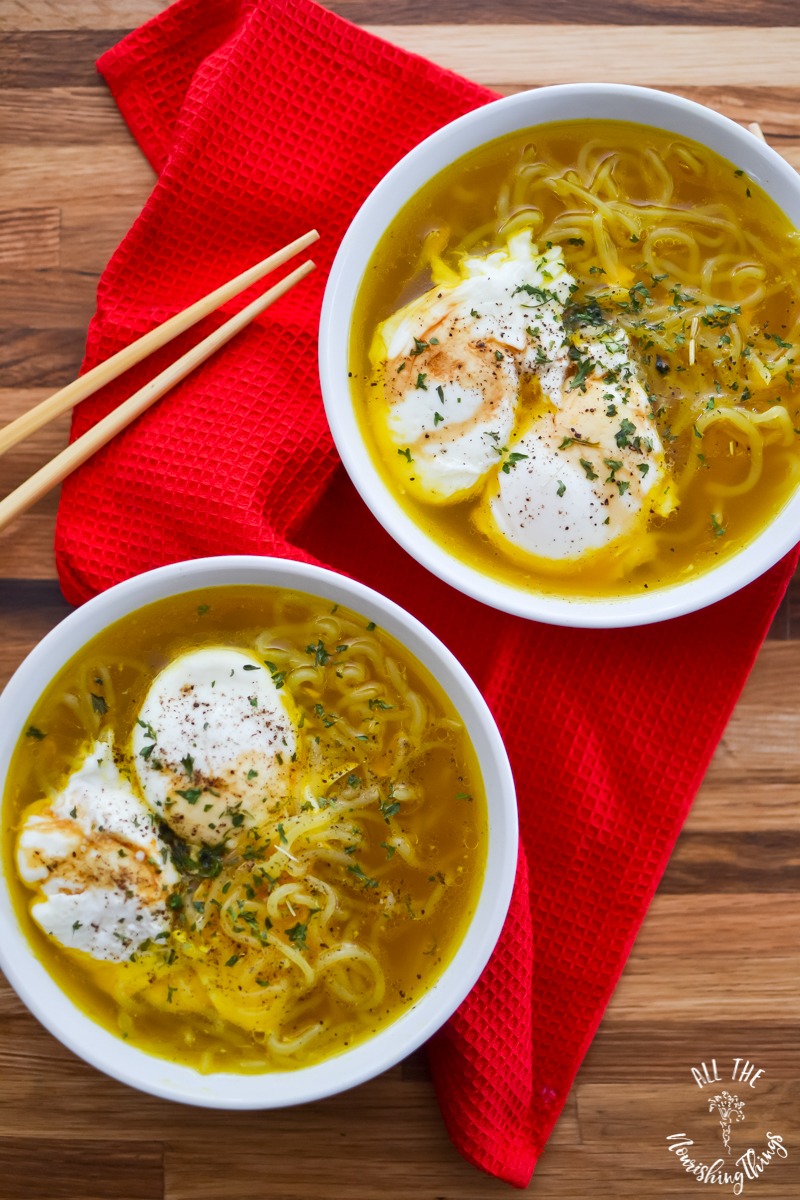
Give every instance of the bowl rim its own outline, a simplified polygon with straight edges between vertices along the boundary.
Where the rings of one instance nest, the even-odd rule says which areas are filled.
[[[416,618],[387,597],[348,576],[301,561],[238,554],[174,563],[133,577],[108,589],[68,615],[31,650],[0,695],[0,804],[4,802],[7,768],[34,703],[54,674],[90,639],[123,616],[169,595],[233,584],[254,584],[308,592],[356,610],[373,613],[379,624],[414,654],[439,683],[464,720],[484,777],[489,825],[486,868],[474,915],[450,963],[419,1001],[371,1038],[318,1064],[290,1071],[243,1074],[220,1072],[207,1075],[134,1047],[96,1023],[67,996],[37,957],[18,921],[0,858],[0,969],[33,1015],[64,1045],[104,1074],[155,1096],[196,1106],[240,1110],[283,1107],[325,1098],[357,1085],[388,1069],[421,1045],[450,1017],[477,981],[500,936],[511,898],[517,866],[518,821],[512,772],[500,733],[480,691],[450,650]]]
[[[608,119],[665,129],[704,143],[747,173],[800,228],[800,176],[777,152],[726,116],[695,102],[659,89],[608,83],[571,83],[528,90],[490,102],[455,119],[418,144],[387,173],[365,200],[347,231],[332,265],[322,304],[319,335],[319,362],[323,401],[332,436],[349,477],[374,516],[403,549],[435,575],[462,592],[498,610],[545,623],[586,628],[622,628],[668,620],[711,605],[755,580],[794,548],[800,536],[800,487],[790,496],[769,524],[731,558],[686,580],[632,595],[606,598],[562,597],[530,592],[487,576],[449,553],[413,521],[381,478],[362,437],[348,382],[350,330],[355,299],[375,245],[402,206],[430,179],[469,151],[514,131],[562,120]]]

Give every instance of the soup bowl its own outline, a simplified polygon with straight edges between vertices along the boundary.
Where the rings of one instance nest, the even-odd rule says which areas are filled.
[[[739,549],[724,552],[725,523],[713,511],[705,513],[705,535],[712,548],[700,570],[687,553],[681,575],[661,582],[579,593],[563,584],[555,568],[545,587],[534,578],[522,583],[467,554],[453,551],[454,541],[433,530],[439,514],[430,507],[423,519],[401,496],[374,435],[368,402],[359,400],[349,375],[357,374],[353,346],[359,337],[368,347],[374,322],[367,323],[358,301],[380,254],[415,257],[421,243],[409,249],[402,240],[391,245],[385,238],[414,197],[424,197],[416,209],[422,227],[435,227],[436,212],[425,206],[425,188],[451,186],[435,180],[446,171],[454,192],[461,179],[452,167],[505,136],[524,132],[534,142],[541,127],[560,122],[585,122],[588,140],[597,121],[635,123],[637,130],[665,131],[707,148],[729,164],[741,206],[751,202],[751,184],[763,190],[796,229],[800,224],[800,176],[763,141],[725,117],[691,101],[653,90],[610,84],[577,84],[542,88],[504,98],[469,113],[434,133],[403,158],[374,189],[352,222],[333,264],[322,307],[319,352],[323,398],[332,434],[350,478],[373,513],[398,544],[443,581],[492,607],[530,619],[569,626],[620,627],[665,620],[707,606],[753,581],[793,547],[800,536],[800,494],[789,487],[766,517],[753,525]],[[420,285],[405,283],[395,302],[396,309],[420,293]],[[482,531],[476,528],[460,535],[460,546],[479,542]],[[406,377],[418,373],[414,358],[428,343],[417,341]],[[504,459],[503,471],[520,474],[519,461]],[[613,488],[616,453],[612,445],[610,484]],[[722,315],[718,332],[730,341]],[[397,452],[412,461],[409,450],[400,443]],[[426,375],[417,375],[417,387],[426,388]],[[395,477],[400,468],[390,447]],[[497,436],[498,454],[508,449]],[[679,374],[667,377],[679,388]],[[630,299],[638,304],[646,289]],[[374,320],[386,320],[391,307]],[[660,429],[665,443],[671,431]],[[706,407],[715,405],[712,392]],[[436,413],[432,425],[444,419]],[[785,433],[791,438],[790,420]]]
[[[0,773],[4,797],[4,866],[0,889],[0,968],[30,1010],[54,1036],[87,1062],[123,1082],[160,1097],[202,1106],[237,1109],[269,1108],[300,1103],[342,1091],[380,1073],[419,1046],[455,1011],[481,973],[499,937],[510,899],[516,867],[517,819],[513,780],[504,746],[487,706],[467,673],[431,632],[390,600],[346,577],[305,564],[267,558],[225,557],[174,564],[133,578],[106,591],[66,617],[25,659],[0,697]],[[234,585],[287,590],[323,599],[326,612],[339,605],[376,623],[431,675],[461,719],[482,777],[487,803],[486,866],[471,916],[448,964],[415,1003],[364,1041],[312,1065],[253,1074],[218,1071],[207,1072],[147,1052],[100,1025],[69,997],[35,952],[13,899],[10,812],[6,783],[12,757],[30,722],[30,714],[49,682],[98,634],[149,605],[188,593]]]

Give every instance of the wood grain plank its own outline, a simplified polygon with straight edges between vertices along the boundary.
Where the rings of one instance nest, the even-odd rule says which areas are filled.
[[[55,30],[11,31],[0,34],[0,88],[39,88],[62,87],[104,88],[105,84],[95,67],[95,61],[106,50],[122,38],[127,31],[123,28],[104,30],[63,28]]]
[[[0,13],[0,31],[42,31],[61,30],[80,31],[117,30],[122,26],[132,29],[150,19],[169,6],[171,0],[119,0],[80,0],[79,5],[73,0],[5,0]]]
[[[7,325],[0,332],[0,360],[5,387],[24,389],[47,388],[54,390],[71,381],[75,376],[83,355],[86,335],[85,326],[70,328],[48,327],[32,328]]]
[[[424,0],[333,0],[327,6],[344,17],[359,24],[369,23],[377,19],[386,24],[423,24],[445,22],[461,25],[486,24],[544,24],[556,22],[590,28],[598,24],[633,25],[641,26],[662,24],[792,26],[800,25],[800,12],[794,0],[763,0],[759,7],[732,6],[724,0],[707,0],[701,7],[693,0],[606,0],[601,5],[594,0],[570,0],[570,4],[554,5],[551,0],[528,0],[523,4],[516,0],[445,0],[433,7]]]
[[[741,832],[713,830],[706,832],[683,832],[679,838],[660,887],[662,892],[670,894],[720,894],[800,891],[800,832],[787,829],[767,830],[751,828]]]
[[[800,51],[800,30],[789,28],[760,29],[757,40],[747,28],[659,26],[649,27],[593,26],[590,37],[577,37],[571,26],[477,25],[453,26],[436,24],[426,25],[368,25],[371,32],[478,82],[488,84],[526,82],[545,84],[595,80],[599,73],[606,82],[638,84],[646,77],[649,86],[696,85],[699,78],[707,85],[763,86],[766,79],[778,87],[797,85],[797,62]]]
[[[88,214],[102,206],[141,205],[153,186],[155,175],[131,138],[116,145],[99,145],[90,156],[82,146],[65,143],[5,147],[1,158],[3,208],[24,207],[34,195],[38,205],[83,208]],[[102,187],[98,188],[98,180],[102,180]]]
[[[60,208],[54,207],[27,207],[0,210],[0,269],[6,271],[11,267],[22,268],[28,271],[58,266],[60,247]]]
[[[732,6],[725,0],[706,0],[701,10],[694,0],[605,0],[601,6],[593,0],[572,0],[569,5],[554,6],[550,0],[527,0],[524,5],[515,0],[441,0],[434,8],[425,0],[330,0],[326,7],[353,22],[362,24],[377,20],[393,24],[422,24],[445,21],[457,24],[492,23],[530,23],[557,22],[591,26],[599,22],[619,24],[694,24],[794,26],[800,23],[800,11],[794,0],[763,0],[759,6]],[[93,30],[118,30],[123,9],[115,0],[82,0],[78,7],[70,0],[5,0],[0,16],[0,29],[44,31],[69,28]],[[124,19],[134,28],[167,7],[169,0],[125,0]]]
[[[619,1025],[623,1022],[641,1023],[644,1012],[651,1023],[663,1021],[697,1022],[713,1017],[729,1021],[784,1022],[800,1016],[796,982],[800,961],[800,941],[788,934],[800,917],[800,900],[796,893],[760,895],[708,895],[690,906],[683,897],[659,891],[652,903],[623,974],[622,984],[612,997],[605,1017]]]
[[[647,1083],[655,1088],[684,1079],[691,1066],[716,1057],[719,1063],[732,1063],[736,1057],[746,1057],[763,1067],[765,1080],[795,1081],[800,1079],[800,1041],[797,1037],[797,1026],[787,1018],[783,1022],[763,1020],[754,1015],[743,1021],[729,1020],[723,1010],[712,1003],[697,1021],[676,1017],[648,1023],[646,1012],[641,1013],[638,1021],[616,1021],[612,1013],[607,1013],[589,1050],[577,1080],[578,1089],[598,1083],[621,1084]],[[642,1054],[642,1046],[647,1046],[647,1054]]]
[[[53,86],[27,89],[19,88],[0,88],[0,145],[27,145],[52,144],[55,129],[63,130],[71,145],[92,145],[123,140],[127,137],[124,122],[107,89],[103,88]],[[48,120],[43,119],[43,113],[48,113]]]
[[[0,1138],[0,1200],[163,1200],[164,1192],[163,1150],[159,1143],[136,1144],[128,1140],[98,1142],[84,1138],[69,1141],[40,1135],[36,1140]],[[52,1111],[40,1114],[39,1125],[52,1126]]]
[[[85,328],[96,307],[97,275],[92,271],[68,269],[54,265],[46,269],[34,269],[34,264],[19,267],[12,273],[0,269],[0,310],[14,314],[15,324],[23,327],[72,330],[78,327]]]

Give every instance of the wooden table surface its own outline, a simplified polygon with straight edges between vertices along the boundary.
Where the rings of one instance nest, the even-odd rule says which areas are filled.
[[[766,1131],[782,1134],[788,1153],[744,1185],[744,1194],[780,1200],[800,1194],[800,1080],[798,899],[800,734],[800,590],[796,580],[770,632],[704,783],[633,952],[529,1190],[536,1199],[702,1196],[704,1188],[667,1149],[670,1133],[693,1134],[708,1163],[723,1149],[707,1099],[690,1072],[716,1060],[722,1086],[746,1099],[751,1140],[734,1144],[764,1150]],[[452,1149],[441,1123],[423,1052],[343,1098],[277,1113],[228,1114],[185,1108],[138,1094],[96,1073],[49,1037],[0,979],[0,1200],[248,1200],[322,1197],[471,1200],[511,1194],[509,1188],[468,1167]],[[158,0],[2,0],[0,102],[0,289],[4,316],[0,360],[0,422],[11,418],[76,376],[99,273],[148,194],[154,180],[93,66],[96,56],[164,5]],[[758,120],[770,142],[800,169],[800,4],[795,0],[704,0],[579,0],[568,6],[541,0],[442,0],[433,8],[419,0],[335,0],[332,7],[349,18],[505,93],[536,84],[595,79],[655,85],[704,102],[739,121]],[[0,685],[40,637],[68,611],[56,583],[52,545],[57,496],[51,495],[0,537]],[[1,496],[65,444],[68,422],[60,420],[2,460]],[[755,1082],[730,1079],[733,1059],[747,1060],[764,1071]]]

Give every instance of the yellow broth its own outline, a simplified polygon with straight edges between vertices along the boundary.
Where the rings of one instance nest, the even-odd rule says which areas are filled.
[[[14,755],[4,796],[3,864],[18,916],[36,954],[68,995],[98,1023],[144,1050],[203,1071],[257,1072],[309,1065],[356,1044],[382,1028],[419,1000],[453,958],[475,909],[485,864],[488,814],[475,752],[449,699],[423,666],[368,618],[309,596],[260,586],[208,588],[159,601],[128,616],[96,636],[50,683],[28,718]],[[75,770],[96,738],[110,735],[120,770],[133,780],[131,737],[145,695],[158,671],[187,650],[219,645],[252,650],[293,702],[298,743],[290,794],[273,796],[267,827],[234,833],[221,853],[189,847],[174,901],[172,933],[162,941],[137,950],[123,963],[100,961],[48,938],[30,915],[37,896],[19,880],[15,866],[15,844],[26,815],[40,811]],[[295,877],[275,865],[301,860],[313,836],[319,903],[295,903],[265,918],[270,896]],[[341,945],[363,947],[363,957],[318,968]],[[306,961],[303,971],[277,955],[264,930]],[[329,817],[326,834],[294,835],[300,821]],[[335,893],[336,908],[323,930],[320,906]],[[374,959],[386,985],[380,999],[375,985]],[[294,850],[294,857],[277,855],[281,841]]]
[[[761,188],[734,165],[689,139],[624,122],[585,121],[550,124],[510,135],[477,149],[439,174],[402,209],[381,239],[365,273],[354,313],[350,350],[351,386],[360,426],[377,468],[409,516],[447,552],[485,574],[532,592],[590,597],[622,595],[677,584],[732,556],[759,534],[789,499],[800,476],[797,354],[800,343],[800,236]],[[467,254],[483,254],[502,246],[509,233],[529,228],[538,247],[559,246],[577,285],[576,306],[597,299],[610,322],[621,324],[630,336],[634,361],[648,396],[677,494],[678,506],[668,517],[653,516],[631,544],[615,545],[570,560],[546,560],[491,540],[476,521],[480,496],[450,504],[427,504],[407,494],[392,467],[398,451],[385,435],[383,381],[370,360],[370,347],[378,324],[432,286],[432,263],[453,267]],[[516,429],[523,428],[541,398],[523,377]]]

